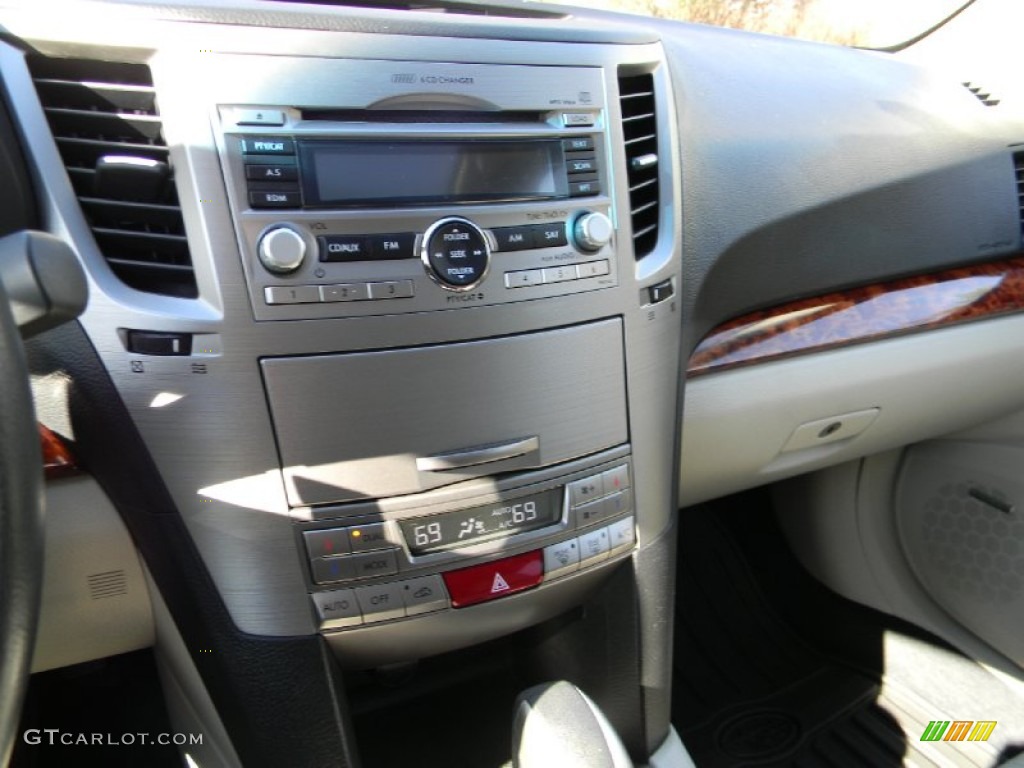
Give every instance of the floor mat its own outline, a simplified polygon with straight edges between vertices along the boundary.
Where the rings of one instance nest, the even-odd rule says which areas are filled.
[[[176,747],[167,742],[174,733],[165,708],[152,652],[147,649],[105,659],[32,675],[23,710],[19,735],[10,764],[11,768],[53,768],[69,766],[103,766],[107,768],[179,768],[183,763]]]
[[[923,631],[835,595],[809,576],[792,556],[774,522],[765,494],[755,492],[682,512],[677,607],[673,720],[698,767],[747,766],[993,766],[1020,751],[1024,741],[1024,702],[987,671]],[[948,724],[941,735],[956,732],[956,721],[997,722],[987,741],[921,741],[932,721]]]

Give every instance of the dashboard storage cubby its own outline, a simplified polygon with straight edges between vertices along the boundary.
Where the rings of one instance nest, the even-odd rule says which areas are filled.
[[[394,496],[422,491],[477,477],[555,464],[625,443],[628,438],[622,321],[613,319],[563,329],[490,340],[372,352],[264,359],[261,363],[290,504],[301,506]]]

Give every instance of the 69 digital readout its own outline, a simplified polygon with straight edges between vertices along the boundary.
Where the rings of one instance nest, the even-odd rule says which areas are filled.
[[[555,489],[513,500],[507,500],[433,516],[404,521],[400,524],[411,554],[415,555],[453,548],[487,539],[510,535],[551,525],[559,521],[562,513],[562,489]]]

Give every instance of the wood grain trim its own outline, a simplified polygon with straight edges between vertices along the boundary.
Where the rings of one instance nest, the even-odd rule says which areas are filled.
[[[770,309],[751,313],[717,327],[703,340],[690,357],[686,376],[691,377],[787,357],[866,342],[915,331],[937,328],[1017,312],[1024,311],[1024,254],[1008,259],[877,284],[792,302]]]
[[[79,472],[78,466],[69,446],[59,435],[40,423],[38,427],[42,449],[45,478],[51,480],[69,476]]]

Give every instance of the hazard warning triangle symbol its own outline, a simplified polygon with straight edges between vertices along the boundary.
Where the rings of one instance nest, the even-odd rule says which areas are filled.
[[[508,590],[511,588],[500,573],[496,572],[494,578],[490,592],[493,594]]]

